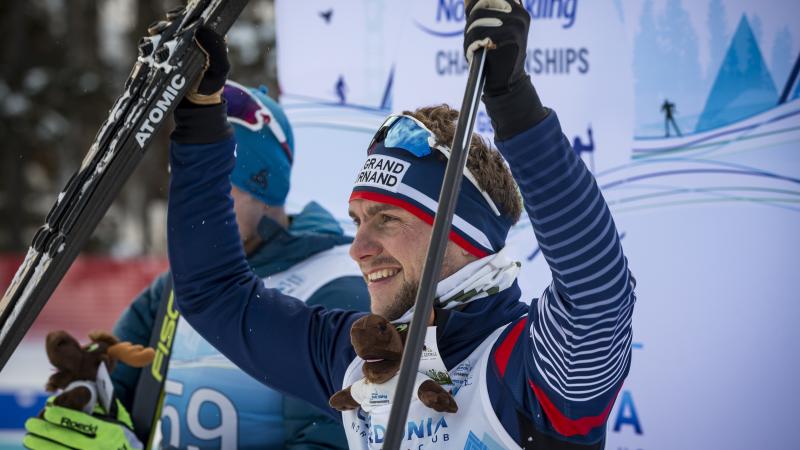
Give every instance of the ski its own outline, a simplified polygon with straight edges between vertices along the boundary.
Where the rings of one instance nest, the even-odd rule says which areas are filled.
[[[168,25],[156,35],[143,37],[139,43],[139,55],[125,84],[123,94],[115,101],[76,173],[72,175],[45,219],[45,223],[36,233],[24,259],[0,302],[0,371],[18,345],[140,160],[153,138],[201,72],[205,63],[205,56],[194,40],[195,31],[202,26],[224,35],[241,13],[248,0],[192,0],[185,6],[169,11],[167,17]]]
[[[155,349],[156,355],[151,365],[141,371],[136,385],[135,396],[130,414],[137,436],[147,449],[152,449],[157,431],[166,393],[164,389],[175,335],[177,331],[180,315],[175,306],[171,273],[166,281],[162,294],[157,314],[150,334],[149,347]]]

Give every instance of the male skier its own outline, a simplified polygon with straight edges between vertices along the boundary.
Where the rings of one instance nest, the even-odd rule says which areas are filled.
[[[281,107],[267,96],[264,89],[247,88],[229,81],[223,91],[228,118],[233,128],[237,145],[236,166],[232,172],[230,194],[233,200],[236,222],[250,268],[267,286],[277,288],[312,305],[366,311],[368,307],[368,292],[358,269],[346,253],[352,238],[345,236],[336,220],[318,204],[311,202],[297,215],[287,216],[284,206],[290,183],[290,174],[294,153],[294,140],[291,127]],[[346,439],[340,424],[305,402],[281,395],[243,372],[223,356],[183,320],[179,320],[166,377],[160,448],[233,449],[346,449]],[[148,345],[161,302],[167,301],[169,273],[164,273],[137,297],[121,316],[114,328],[114,334],[122,340]],[[114,431],[97,434],[88,447],[77,432],[34,419],[27,425],[30,433],[24,440],[28,448],[116,448],[134,443],[116,425],[104,423],[99,428],[116,427]],[[144,394],[135,390],[141,370],[119,363],[111,375],[117,397],[128,411],[137,397]],[[70,423],[97,423],[96,419],[80,413],[66,411]],[[54,408],[48,407],[46,413],[52,413]]]
[[[459,406],[457,414],[437,413],[413,398],[402,448],[603,448],[607,417],[630,366],[631,321],[635,289],[613,220],[591,173],[577,157],[560,129],[556,113],[543,107],[524,68],[530,16],[518,2],[509,0],[480,0],[468,6],[464,46],[466,56],[481,46],[488,46],[484,103],[495,128],[495,143],[509,166],[554,280],[530,306],[520,301],[516,264],[503,251],[507,233],[519,215],[515,186],[500,158],[474,139],[438,286],[436,303],[429,320],[442,362],[453,380],[452,391]],[[188,321],[218,349],[246,372],[281,391],[293,393],[322,408],[332,394],[360,378],[365,361],[357,358],[350,342],[350,326],[362,314],[307,305],[277,291],[266,289],[246,266],[227,195],[227,175],[233,164],[233,142],[209,88],[210,104],[191,123],[179,119],[173,137],[168,240],[178,306]],[[368,282],[372,311],[394,321],[407,321],[423,265],[456,114],[442,108],[424,108],[408,115],[390,117],[372,141],[350,197],[349,210],[358,228],[350,252]],[[351,448],[382,448],[389,406],[371,407],[368,415],[361,409],[341,414]],[[205,212],[192,207],[192,203],[212,206],[217,213],[201,227]],[[184,141],[199,127],[206,132],[204,144]]]
[[[665,115],[665,137],[670,137],[670,123],[674,128],[678,137],[682,136],[681,132],[674,118],[674,114],[676,111],[676,105],[667,99],[665,99],[661,106],[661,110]]]
[[[510,167],[512,178],[499,155],[473,138],[430,321],[430,335],[453,382],[450,388],[460,409],[455,413],[437,413],[412,398],[402,448],[427,450],[449,448],[524,448],[594,449],[604,447],[606,420],[629,368],[634,286],[613,220],[593,178],[562,133],[555,112],[542,106],[524,67],[530,16],[516,0],[479,0],[466,7],[465,55],[488,46],[484,102],[495,129],[496,145]],[[350,325],[364,314],[309,305],[267,287],[248,269],[233,218],[228,175],[234,164],[233,142],[214,86],[202,83],[197,92],[206,106],[196,108],[192,122],[177,114],[171,154],[169,253],[178,307],[192,326],[245,372],[279,390],[289,392],[323,408],[332,394],[360,378],[362,366],[381,362],[357,358],[350,342]],[[358,228],[350,252],[368,283],[372,311],[396,322],[407,322],[424,261],[440,186],[457,113],[443,106],[390,117],[376,134],[356,178],[348,208]],[[528,305],[520,301],[516,264],[504,252],[505,237],[520,213],[514,180],[553,276],[552,283]],[[381,449],[389,406],[370,405],[369,415],[362,408],[340,414],[351,449]],[[210,71],[226,54],[209,51]]]

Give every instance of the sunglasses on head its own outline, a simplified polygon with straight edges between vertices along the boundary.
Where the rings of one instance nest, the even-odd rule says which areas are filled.
[[[449,160],[451,152],[449,147],[437,144],[435,135],[421,122],[412,116],[399,114],[391,114],[384,122],[374,136],[368,148],[368,154],[372,154],[378,144],[382,143],[384,147],[404,150],[419,158],[430,155],[435,148]],[[463,174],[481,194],[495,215],[500,217],[501,213],[487,192],[480,187],[475,177],[466,166]]]
[[[287,150],[287,154],[291,163],[292,157],[291,153],[288,149],[288,142],[285,131],[267,107],[261,103],[257,96],[244,86],[232,81],[227,81],[224,87],[224,91],[223,95],[228,104],[227,108],[228,120],[233,123],[238,124],[254,132],[258,132],[266,125],[270,131],[278,141],[282,147]]]

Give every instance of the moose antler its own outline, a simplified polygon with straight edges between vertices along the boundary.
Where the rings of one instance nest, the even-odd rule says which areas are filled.
[[[89,333],[89,338],[94,342],[101,343],[105,343],[109,347],[110,347],[118,343],[120,341],[116,337],[109,333],[105,331],[99,330],[94,330]]]
[[[135,345],[129,342],[120,342],[113,345],[108,348],[108,355],[111,357],[121,361],[130,366],[140,368],[150,364],[154,358],[155,352],[152,348],[143,346],[138,344]]]

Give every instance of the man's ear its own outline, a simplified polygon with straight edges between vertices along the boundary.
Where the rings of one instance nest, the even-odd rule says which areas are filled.
[[[448,240],[445,253],[445,261],[449,261],[454,267],[460,268],[467,264],[477,260],[478,258],[467,250],[451,241]]]
[[[49,360],[54,367],[63,371],[74,373],[78,371],[81,365],[84,355],[84,353],[76,339],[63,330],[60,330],[49,333],[46,338],[46,351]]]

